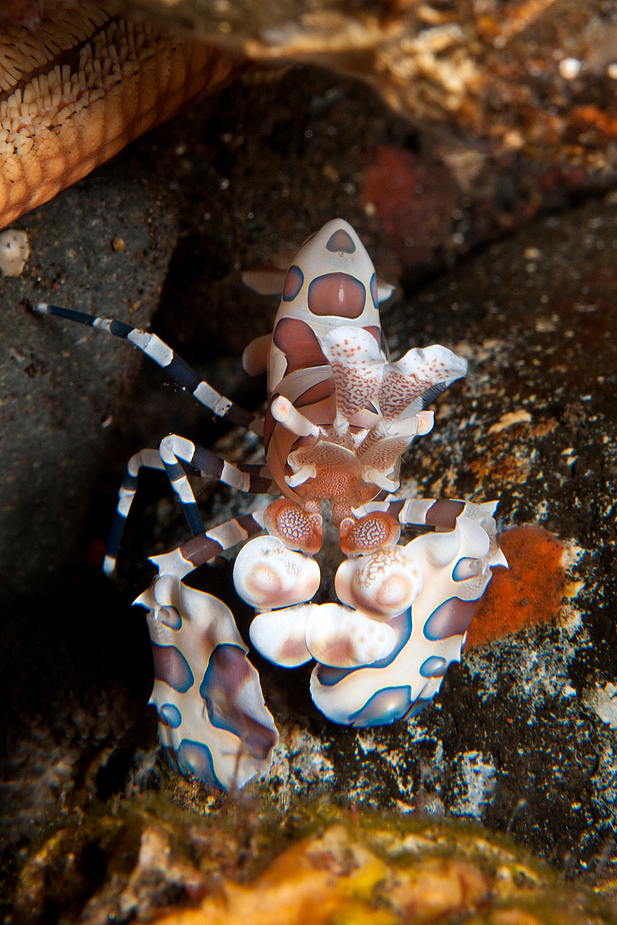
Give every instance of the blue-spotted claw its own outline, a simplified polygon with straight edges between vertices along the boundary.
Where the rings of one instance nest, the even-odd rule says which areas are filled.
[[[495,520],[487,512],[495,506],[468,504],[454,531],[428,534],[414,539],[405,548],[412,551],[421,568],[423,579],[419,593],[409,608],[390,620],[388,625],[396,635],[396,642],[389,655],[368,666],[344,669],[331,668],[325,663],[317,664],[311,676],[311,695],[318,708],[333,722],[357,726],[382,725],[415,715],[436,695],[449,664],[460,661],[461,650],[471,618],[490,579],[492,566],[507,564],[496,542]]]
[[[246,656],[247,648],[241,638],[230,609],[217,598],[187,586],[174,575],[164,574],[156,577],[148,590],[135,600],[148,610],[147,619],[153,650],[155,680],[150,701],[156,706],[159,720],[159,739],[183,774],[190,774],[205,783],[226,790],[243,787],[252,777],[263,775],[270,766],[278,735],[273,719],[264,702],[258,675]]]

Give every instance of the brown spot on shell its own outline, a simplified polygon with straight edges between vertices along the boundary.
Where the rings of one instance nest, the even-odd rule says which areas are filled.
[[[331,235],[326,245],[327,250],[334,253],[341,252],[351,254],[355,252],[356,248],[355,244],[348,233],[343,229],[339,229]]]
[[[432,640],[442,640],[452,636],[464,634],[467,630],[471,620],[477,608],[477,600],[466,601],[456,597],[452,597],[437,607],[426,622],[423,631],[425,638]]]
[[[274,344],[285,354],[287,361],[286,375],[298,369],[322,365],[327,366],[328,362],[322,351],[317,337],[312,329],[306,322],[293,318],[282,318],[276,326],[273,336]]]
[[[335,316],[353,319],[360,317],[364,309],[366,298],[366,290],[361,281],[346,273],[334,272],[318,277],[311,282],[308,292],[308,306],[310,311],[317,316]]]
[[[184,693],[190,689],[194,682],[194,677],[186,659],[177,647],[172,645],[161,646],[153,642],[152,648],[155,678],[164,682],[179,693]]]
[[[332,377],[328,377],[305,391],[298,397],[294,403],[295,407],[300,408],[309,405],[313,405],[328,398],[333,395],[335,390],[334,381]]]

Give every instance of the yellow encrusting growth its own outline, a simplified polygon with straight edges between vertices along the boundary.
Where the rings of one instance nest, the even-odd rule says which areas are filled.
[[[198,908],[173,907],[156,920],[157,925],[345,925],[455,925],[461,921],[488,925],[602,925],[602,912],[587,906],[581,895],[575,903],[562,886],[561,893],[527,863],[519,861],[509,850],[489,842],[483,832],[429,831],[403,832],[404,823],[390,823],[381,828],[362,825],[355,829],[335,824],[284,849],[257,878],[239,883],[224,875],[217,879],[217,890],[208,892]]]
[[[243,62],[198,40],[179,41],[147,22],[111,16],[100,3],[84,0],[55,9],[52,20],[42,21],[34,34],[15,24],[4,28],[0,38],[0,228],[27,210],[46,201],[110,157],[130,141],[188,105],[218,89],[246,66]]]

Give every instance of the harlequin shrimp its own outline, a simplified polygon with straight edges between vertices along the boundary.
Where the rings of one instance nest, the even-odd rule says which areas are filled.
[[[144,449],[128,462],[103,568],[112,576],[123,528],[142,467],[164,470],[186,514],[193,538],[171,552],[151,558],[159,574],[136,602],[146,608],[154,658],[155,680],[151,700],[158,712],[160,741],[183,773],[226,790],[268,770],[278,734],[230,608],[214,596],[190,587],[182,581],[197,567],[242,542],[232,575],[237,594],[256,611],[248,632],[254,648],[273,663],[290,669],[314,661],[309,690],[318,709],[333,722],[358,727],[386,724],[414,716],[437,693],[450,663],[459,661],[468,625],[496,565],[507,564],[496,540],[495,502],[477,504],[455,500],[397,499],[400,459],[414,438],[432,430],[434,414],[425,407],[451,383],[467,374],[467,362],[442,345],[411,349],[400,359],[391,363],[382,344],[379,305],[393,289],[379,282],[369,255],[351,225],[336,218],[310,237],[281,273],[245,273],[245,281],[262,292],[283,291],[272,334],[250,343],[242,359],[248,373],[268,372],[268,404],[263,422],[217,392],[155,335],[118,322],[39,303],[38,312],[84,323],[129,341],[166,370],[171,377],[218,417],[264,434],[266,465],[233,465],[181,436],[169,434],[156,450]],[[205,531],[188,475],[217,479],[243,491],[279,495],[268,506]],[[313,603],[321,578],[318,561],[326,507],[339,534],[342,561],[335,575],[336,602]],[[402,529],[416,533],[409,542],[400,543]]]

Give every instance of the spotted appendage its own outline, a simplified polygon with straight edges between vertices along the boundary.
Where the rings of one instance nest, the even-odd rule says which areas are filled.
[[[175,576],[163,574],[155,578],[149,589],[135,601],[148,609],[147,620],[151,638],[155,673],[155,680],[150,702],[157,708],[160,742],[174,758],[180,771],[213,786],[227,790],[233,786],[242,787],[254,776],[263,774],[269,767],[273,748],[278,740],[278,734],[271,715],[265,706],[257,673],[246,657],[247,649],[239,634],[231,611],[216,597],[188,587]]]

